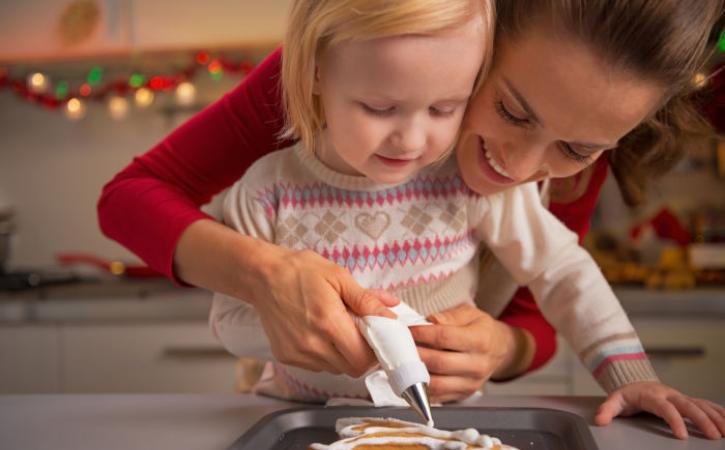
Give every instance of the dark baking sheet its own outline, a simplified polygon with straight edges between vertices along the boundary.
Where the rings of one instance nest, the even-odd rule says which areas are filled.
[[[437,428],[446,429],[476,428],[481,432],[500,438],[503,443],[524,450],[598,450],[586,422],[580,417],[570,413],[556,410],[536,408],[487,408],[465,407],[442,407],[432,410]],[[334,428],[336,419],[344,417],[390,417],[417,422],[421,421],[412,410],[405,408],[344,407],[306,407],[280,411],[264,417],[231,445],[230,450],[260,450],[264,449],[285,450],[306,450],[307,446],[315,442],[328,444],[339,439]]]

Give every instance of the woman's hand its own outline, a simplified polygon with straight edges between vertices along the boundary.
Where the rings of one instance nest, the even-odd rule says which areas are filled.
[[[684,418],[688,418],[708,439],[719,439],[725,436],[725,408],[710,401],[687,396],[674,389],[657,382],[639,382],[626,385],[612,392],[599,408],[594,422],[601,427],[608,424],[618,415],[629,416],[644,411],[654,414],[666,421],[678,439],[687,439],[688,433]]]
[[[418,350],[431,375],[431,381],[427,389],[432,402],[445,402],[465,399],[481,387],[488,379],[511,363],[517,353],[516,342],[513,329],[470,304],[463,304],[427,318],[435,325],[412,327],[411,331],[418,346]]]
[[[174,258],[176,276],[188,283],[244,300],[256,307],[270,342],[273,355],[281,362],[312,370],[360,376],[376,363],[374,354],[351,319],[348,309],[357,315],[396,316],[386,307],[397,305],[398,300],[382,292],[376,292],[360,288],[348,271],[313,252],[292,250],[251,237],[242,235],[221,224],[208,219],[198,221],[189,226],[179,240]]]
[[[358,330],[351,317],[349,311],[357,315],[378,315],[392,318],[396,316],[386,308],[397,304],[398,300],[382,292],[366,290],[360,287],[348,271],[314,252],[306,250],[300,251],[277,247],[278,254],[267,267],[261,288],[266,295],[260,295],[253,303],[259,313],[262,324],[270,341],[273,355],[281,362],[310,370],[343,373],[355,377],[361,376],[377,362],[373,352]]]

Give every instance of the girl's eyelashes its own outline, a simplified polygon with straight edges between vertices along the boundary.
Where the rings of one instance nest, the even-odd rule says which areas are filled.
[[[430,107],[429,110],[431,115],[437,117],[447,117],[451,116],[456,112],[457,108],[453,107],[442,108],[440,107]]]
[[[563,154],[567,157],[572,159],[577,162],[585,165],[589,163],[591,159],[591,155],[586,155],[578,152],[572,148],[569,144],[565,142],[561,142],[559,146]]]
[[[385,107],[380,108],[378,107],[374,107],[363,102],[359,102],[364,111],[372,115],[377,116],[384,117],[389,116],[395,112],[395,106]]]
[[[499,100],[495,102],[495,108],[499,115],[505,120],[513,125],[522,127],[526,126],[530,124],[530,119],[518,117],[510,112],[504,105],[503,101]]]
[[[393,115],[397,110],[396,106],[382,107],[372,106],[364,102],[359,102],[359,103],[365,112],[374,116],[381,117],[387,117]],[[428,110],[431,115],[435,117],[445,118],[454,115],[458,108],[456,107],[441,107],[431,106]]]

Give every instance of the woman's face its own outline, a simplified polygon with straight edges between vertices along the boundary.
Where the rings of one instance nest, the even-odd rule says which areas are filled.
[[[640,79],[633,73],[613,68],[604,62],[592,51],[575,39],[557,38],[543,28],[532,27],[531,31],[514,40],[501,38],[497,47],[494,64],[488,77],[475,97],[470,101],[456,152],[459,166],[465,182],[475,191],[483,195],[490,195],[518,184],[548,177],[568,177],[580,171],[597,159],[605,150],[615,148],[619,140],[646,118],[656,108],[664,93],[663,88],[655,82]]]

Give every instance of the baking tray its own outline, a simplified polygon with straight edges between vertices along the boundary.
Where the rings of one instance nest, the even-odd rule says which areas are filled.
[[[454,429],[473,428],[501,439],[503,443],[524,450],[598,450],[586,421],[574,414],[558,410],[538,408],[437,407],[433,411],[436,427],[444,429]],[[344,417],[390,417],[417,422],[421,421],[410,408],[380,408],[343,406],[339,407],[307,407],[284,410],[265,416],[231,445],[230,450],[306,450],[309,444],[317,442],[328,444],[339,439],[335,431],[335,420]]]

